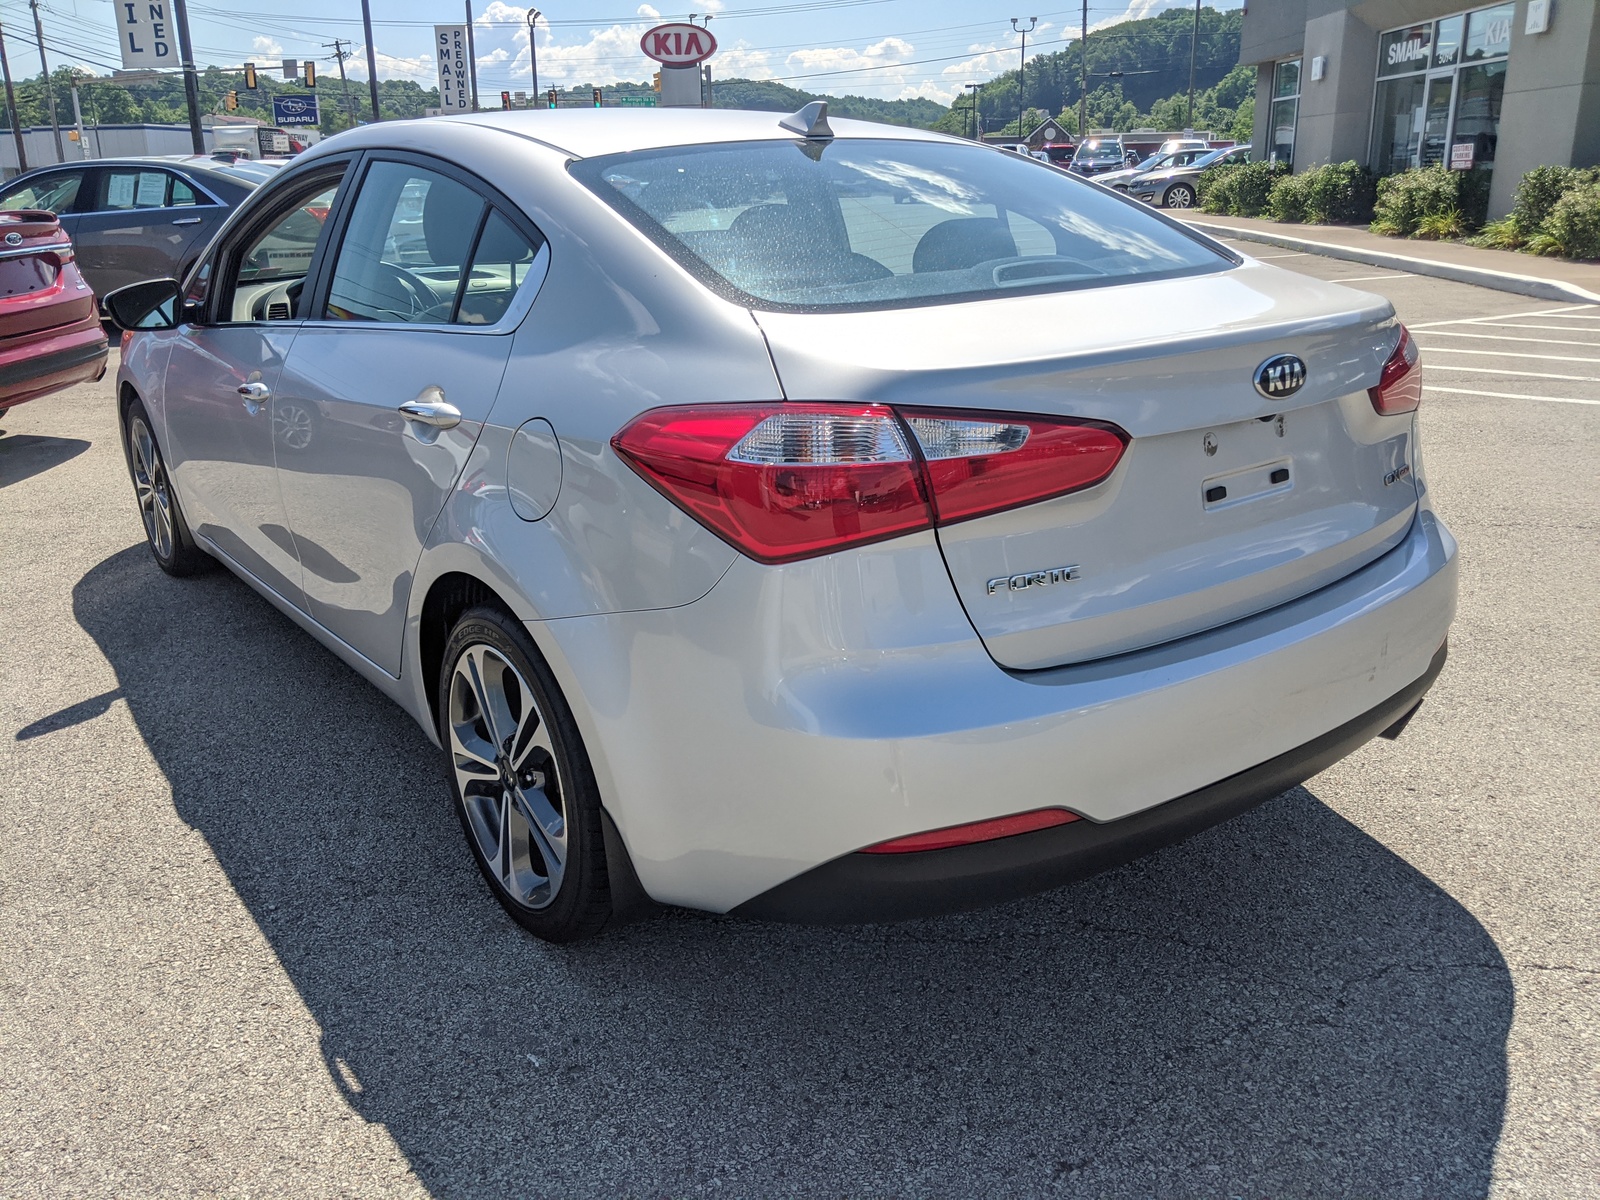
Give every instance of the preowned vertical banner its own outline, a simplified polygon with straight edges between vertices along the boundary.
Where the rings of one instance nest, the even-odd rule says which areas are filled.
[[[447,115],[472,112],[467,26],[463,24],[435,25],[435,52],[438,65],[441,115]]]

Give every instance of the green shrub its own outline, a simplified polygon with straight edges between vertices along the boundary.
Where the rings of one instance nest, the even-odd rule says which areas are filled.
[[[1479,236],[1472,239],[1473,243],[1480,246],[1497,249],[1516,250],[1522,248],[1526,240],[1517,223],[1511,216],[1500,220],[1486,223]]]
[[[1305,221],[1321,224],[1366,223],[1372,221],[1377,182],[1372,172],[1352,160],[1338,164],[1328,164],[1307,172],[1299,177],[1305,181]]]
[[[1231,176],[1244,164],[1231,163],[1208,168],[1201,172],[1196,183],[1198,204],[1202,211],[1215,214],[1227,214],[1231,201]]]
[[[1285,176],[1274,183],[1269,198],[1269,210],[1273,219],[1282,222],[1300,223],[1308,220],[1309,174]]]
[[[1554,254],[1576,259],[1600,259],[1600,183],[1588,182],[1581,186],[1567,189],[1558,199],[1542,223],[1540,230],[1530,241],[1530,247],[1539,253]]]
[[[1516,190],[1510,218],[1524,239],[1538,232],[1565,192],[1593,181],[1596,171],[1560,166],[1540,166],[1524,174]]]
[[[1461,230],[1457,237],[1480,226],[1486,216],[1488,193],[1488,171],[1452,171],[1442,165],[1405,171],[1377,181],[1372,232],[1391,236],[1415,235],[1425,218],[1434,218],[1429,224],[1430,231],[1447,227]]]
[[[1241,165],[1230,175],[1231,193],[1229,213],[1236,216],[1253,217],[1261,215],[1267,209],[1274,184],[1289,173],[1289,167],[1262,162],[1258,163],[1253,162]]]
[[[1443,213],[1432,213],[1425,215],[1419,220],[1413,236],[1420,239],[1432,240],[1453,239],[1464,237],[1467,232],[1463,215],[1457,210],[1453,209]]]

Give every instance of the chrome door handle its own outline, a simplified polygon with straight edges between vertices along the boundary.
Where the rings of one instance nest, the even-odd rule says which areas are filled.
[[[264,402],[271,397],[271,392],[267,385],[258,381],[253,381],[242,385],[237,388],[238,394],[250,401],[256,403]]]
[[[427,387],[415,400],[398,405],[398,410],[407,420],[441,429],[448,429],[457,426],[461,420],[461,412],[446,401],[443,390],[435,386]]]
[[[202,223],[202,218],[197,217],[172,220],[172,224],[176,226],[184,226]]]

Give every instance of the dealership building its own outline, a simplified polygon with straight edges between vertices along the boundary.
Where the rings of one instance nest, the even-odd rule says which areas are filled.
[[[1254,146],[1257,156],[1291,163],[1296,170],[1353,159],[1382,174],[1433,164],[1491,172],[1490,214],[1504,215],[1523,172],[1539,165],[1600,165],[1600,0],[1510,0],[1464,8],[1459,0],[1254,0],[1244,15],[1241,61],[1258,66]]]

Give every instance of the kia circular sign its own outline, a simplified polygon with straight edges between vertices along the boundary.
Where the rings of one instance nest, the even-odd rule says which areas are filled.
[[[648,57],[668,67],[687,67],[699,64],[713,55],[717,47],[716,41],[707,28],[687,24],[675,23],[656,27],[646,32],[641,39],[641,48]]]

